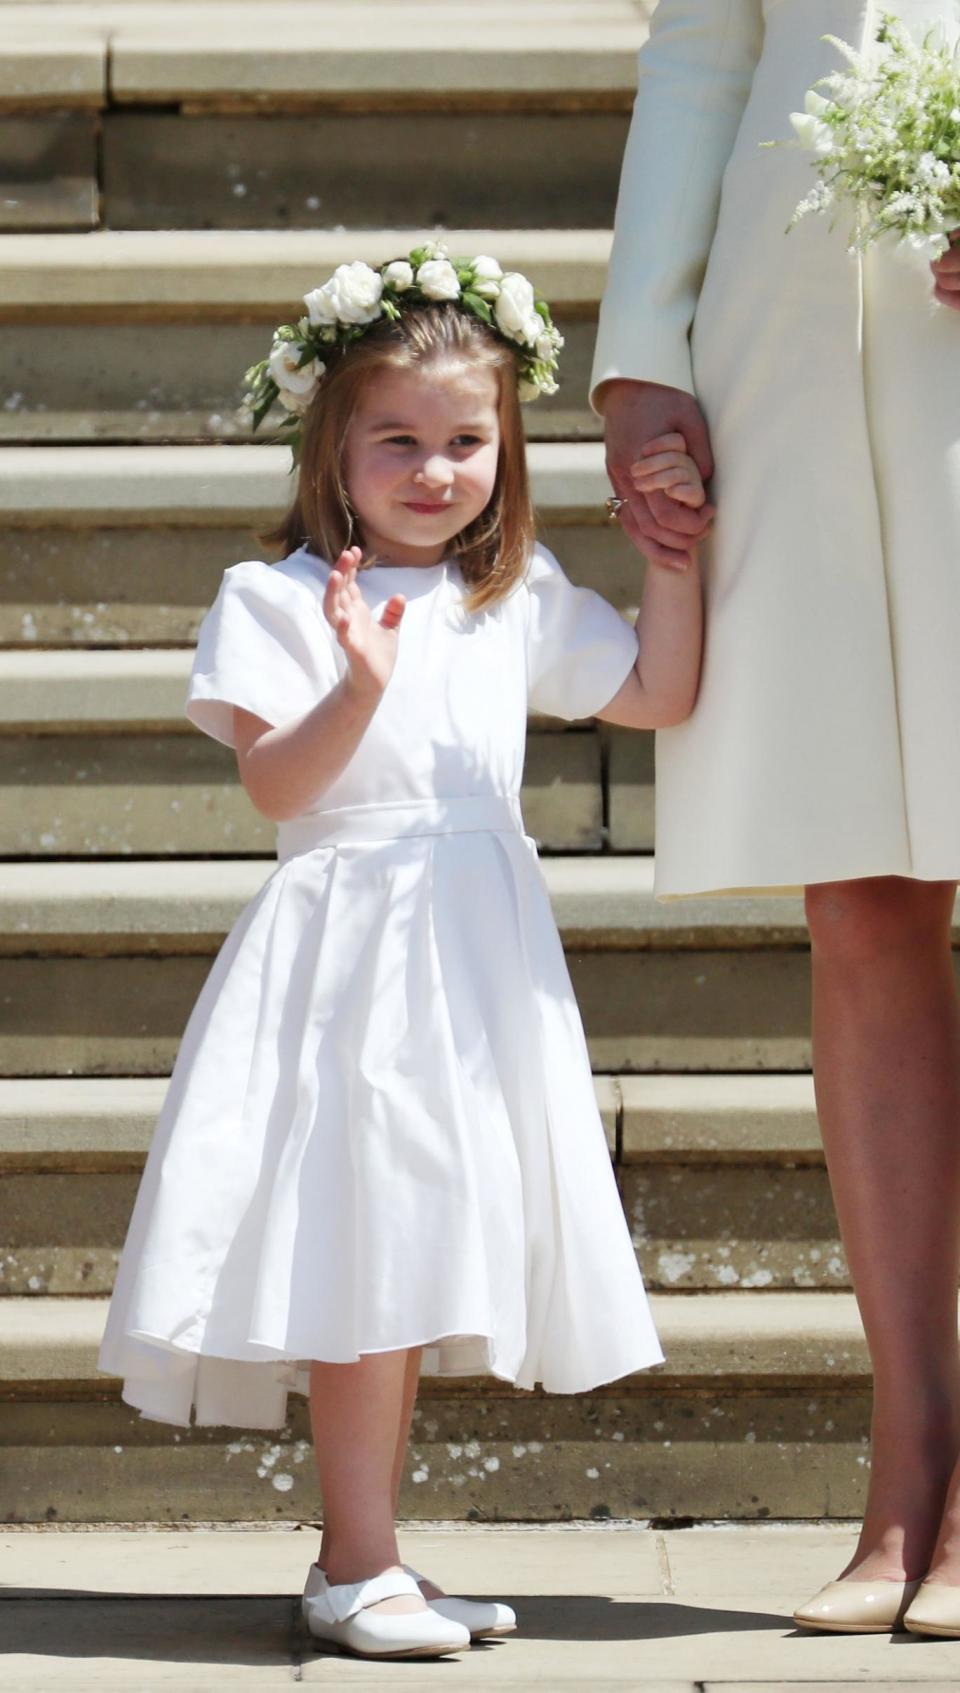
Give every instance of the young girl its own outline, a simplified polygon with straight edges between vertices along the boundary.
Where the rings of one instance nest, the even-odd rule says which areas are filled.
[[[588,1055],[545,886],[518,808],[527,710],[647,727],[683,719],[695,699],[701,648],[698,572],[650,569],[637,635],[597,594],[573,587],[534,535],[517,395],[550,390],[560,339],[528,283],[487,258],[453,263],[424,249],[379,271],[346,265],[307,299],[309,318],[279,331],[269,363],[251,373],[256,420],[279,394],[289,408],[300,458],[299,492],[281,532],[283,562],[234,565],[201,629],[187,710],[195,725],[236,749],[241,778],[256,808],[278,823],[278,868],[227,938],[191,1017],[159,1122],[123,1253],[99,1362],[145,1416],[170,1422],[281,1427],[289,1390],[308,1392],[324,1508],[323,1545],[307,1579],[303,1612],[313,1636],[369,1656],[439,1655],[515,1625],[509,1608],[450,1599],[400,1564],[393,1518],[419,1373],[490,1373],[513,1384],[575,1394],[661,1360],[595,1106]],[[696,502],[704,495],[681,438],[655,442],[636,479]]]

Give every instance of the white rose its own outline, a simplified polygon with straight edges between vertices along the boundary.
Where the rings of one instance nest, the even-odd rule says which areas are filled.
[[[307,308],[308,323],[312,326],[336,324],[336,311],[329,292],[330,283],[311,291],[304,296],[304,302]]]
[[[542,327],[535,344],[535,350],[537,358],[546,362],[552,362],[558,350],[555,340],[548,328]]]
[[[445,258],[427,259],[419,268],[416,277],[418,287],[429,299],[438,301],[458,299],[461,291],[457,274],[452,264]]]
[[[500,281],[504,274],[498,260],[487,255],[479,255],[473,262],[472,266],[474,278],[473,289],[480,297],[492,301],[498,297],[500,290]]]
[[[529,379],[521,377],[518,383],[518,396],[521,403],[533,401],[537,399],[542,391],[541,386]]]
[[[473,260],[473,270],[476,277],[484,279],[501,279],[504,273],[499,263],[495,258],[485,255],[480,255]]]
[[[502,279],[494,308],[494,314],[498,325],[504,334],[522,343],[529,343],[532,329],[534,340],[543,322],[536,313],[534,291],[529,281],[521,273],[507,273]]]
[[[523,339],[526,345],[532,349],[535,347],[544,327],[542,319],[537,312],[532,312],[525,320],[523,328]]]
[[[383,282],[380,275],[362,261],[354,261],[337,267],[333,275],[325,284],[306,295],[304,299],[312,325],[335,324],[368,325],[381,315],[381,301]]]
[[[301,416],[306,413],[313,398],[313,393],[301,394],[280,386],[278,390],[278,398],[281,404],[287,411]]]
[[[301,413],[306,410],[315,393],[325,367],[315,356],[303,366],[298,365],[302,350],[299,343],[290,341],[276,341],[272,347],[268,362],[269,371],[278,387],[280,400],[287,410]]]
[[[487,301],[495,301],[500,293],[500,281],[503,276],[502,268],[495,258],[485,255],[480,255],[473,262],[474,281],[471,290]]]
[[[384,284],[391,287],[398,292],[403,292],[413,284],[414,274],[412,266],[405,260],[397,260],[388,264],[382,273]]]

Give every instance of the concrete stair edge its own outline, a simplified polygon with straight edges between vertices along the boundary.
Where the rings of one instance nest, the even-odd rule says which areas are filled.
[[[736,1379],[746,1386],[753,1380],[862,1381],[868,1373],[866,1348],[854,1295],[842,1293],[713,1293],[651,1296],[651,1306],[667,1358],[666,1365],[635,1379],[660,1384],[666,1379],[716,1384],[717,1378]],[[107,1299],[13,1297],[0,1301],[0,1391],[30,1384],[69,1383],[74,1390],[82,1383],[104,1387],[109,1379],[96,1374],[96,1357],[107,1307]]]
[[[210,525],[269,519],[290,501],[290,449],[272,444],[246,443],[238,445],[176,446],[16,446],[0,448],[0,515],[10,526],[131,525],[200,523]],[[574,511],[599,525],[606,521],[605,502],[609,492],[601,443],[539,442],[527,447],[533,499],[542,513]]]
[[[96,729],[109,732],[135,727],[167,732],[190,732],[183,711],[195,648],[192,644],[179,646],[77,647],[31,647],[0,649],[0,735],[49,733],[54,729],[75,733]],[[561,720],[537,712],[528,712],[528,731],[581,732],[595,720]]]
[[[300,297],[338,264],[356,259],[360,247],[370,263],[380,263],[408,251],[420,241],[441,239],[453,254],[494,252],[505,269],[519,269],[529,276],[554,304],[597,304],[602,294],[611,244],[609,230],[539,230],[451,229],[398,228],[363,232],[294,230],[104,230],[72,234],[14,234],[0,236],[0,318],[16,316],[18,321],[42,320],[52,308],[73,322],[78,311],[116,318],[126,310],[137,320],[175,308],[221,319],[231,310],[242,309],[269,323],[299,303]]]
[[[56,950],[53,942],[103,950],[108,940],[221,938],[274,871],[273,859],[214,860],[31,861],[6,863],[0,890],[0,947],[9,955],[45,942],[45,950]],[[557,923],[566,940],[582,946],[759,947],[807,945],[801,899],[782,895],[751,899],[733,894],[658,903],[653,896],[654,860],[640,855],[543,858],[542,867]]]
[[[822,1149],[817,1128],[812,1076],[757,1073],[753,1075],[594,1075],[594,1089],[614,1152],[620,1119],[621,1164],[787,1161],[822,1162]],[[98,1158],[128,1157],[132,1167],[139,1167],[170,1081],[165,1077],[0,1078],[0,1169],[67,1168],[95,1168]]]

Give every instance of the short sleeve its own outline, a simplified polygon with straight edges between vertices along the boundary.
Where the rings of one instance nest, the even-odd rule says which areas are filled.
[[[573,586],[556,560],[545,548],[537,545],[526,578],[529,607],[527,638],[528,696],[531,709],[568,720],[592,716],[612,700],[637,661],[638,647],[635,631],[606,600],[594,591]]]
[[[307,586],[284,574],[281,568],[252,560],[226,570],[218,595],[201,626],[185,709],[189,719],[203,732],[228,745],[234,745],[232,709],[238,706],[277,726],[306,714],[340,679],[333,646],[324,618],[320,598]]]

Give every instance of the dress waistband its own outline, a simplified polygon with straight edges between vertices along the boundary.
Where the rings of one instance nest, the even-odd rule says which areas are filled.
[[[476,832],[523,832],[523,821],[518,796],[473,795],[453,798],[434,798],[338,809],[308,814],[278,825],[278,858],[281,863],[292,857],[325,846],[382,842],[401,838]]]

